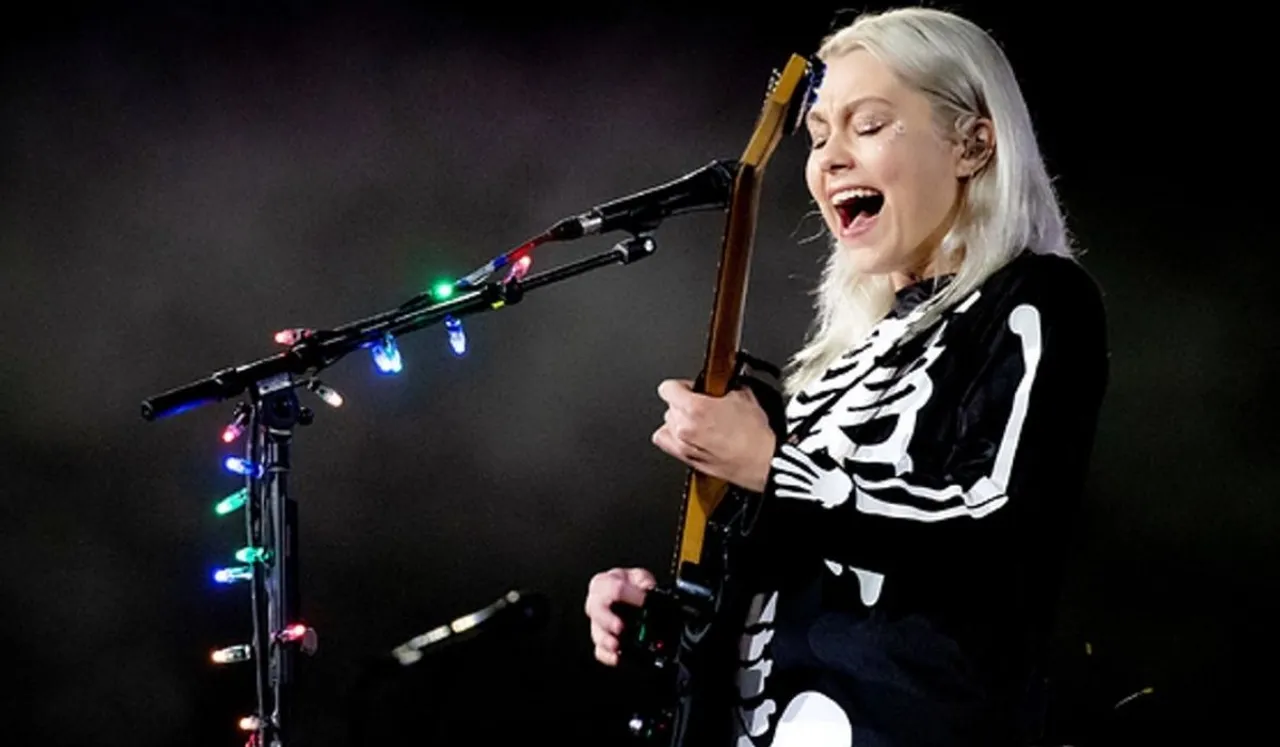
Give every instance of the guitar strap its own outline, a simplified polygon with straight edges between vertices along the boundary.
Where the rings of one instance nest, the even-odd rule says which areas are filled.
[[[755,357],[744,351],[737,353],[737,365],[731,388],[744,386],[750,390],[766,414],[771,428],[778,438],[785,438],[786,432],[785,401],[779,387],[761,378],[756,372],[766,373],[775,380],[781,376],[780,368],[770,363]]]

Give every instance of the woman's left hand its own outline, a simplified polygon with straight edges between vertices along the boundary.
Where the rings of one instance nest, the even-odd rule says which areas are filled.
[[[658,394],[668,405],[663,424],[652,436],[653,443],[665,452],[703,473],[751,491],[762,492],[765,488],[777,440],[765,412],[749,389],[732,390],[721,398],[695,393],[689,380],[666,380],[658,387]]]

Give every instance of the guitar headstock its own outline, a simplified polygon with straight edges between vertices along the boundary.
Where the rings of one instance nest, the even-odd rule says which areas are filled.
[[[807,114],[814,104],[825,73],[825,65],[820,60],[809,60],[804,82],[805,90],[803,95],[793,99],[788,116],[790,135],[804,128]]]
[[[815,99],[823,68],[820,62],[812,62],[797,54],[792,54],[784,68],[780,70],[774,70],[770,77],[763,106],[756,127],[740,160],[743,165],[762,170],[774,151],[783,133],[792,134],[803,124],[805,115]]]

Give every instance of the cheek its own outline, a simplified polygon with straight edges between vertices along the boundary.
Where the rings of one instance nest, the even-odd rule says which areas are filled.
[[[821,191],[821,171],[815,155],[811,153],[806,162],[805,171],[805,175],[806,185],[812,197],[820,206],[823,202]]]
[[[920,210],[925,214],[920,217],[932,226],[943,219],[950,211],[957,196],[957,184],[948,153],[935,145],[928,158],[922,159],[915,177],[918,195],[916,199]]]
[[[891,131],[867,145],[862,158],[862,165],[872,177],[875,183],[888,193],[896,192],[908,180],[903,177],[909,176],[909,166],[911,159],[911,144],[897,133]],[[897,202],[903,195],[892,194]]]
[[[806,185],[812,199],[817,206],[824,220],[833,231],[839,230],[834,217],[828,210],[824,191],[821,167],[817,162],[816,158],[811,155],[806,163],[805,172]]]
[[[899,122],[885,137],[877,142],[866,164],[889,194],[898,219],[909,223],[928,218],[920,212],[933,212],[939,203],[945,201],[946,181],[947,176],[942,159],[945,155],[939,152],[937,142],[931,138],[912,137]]]

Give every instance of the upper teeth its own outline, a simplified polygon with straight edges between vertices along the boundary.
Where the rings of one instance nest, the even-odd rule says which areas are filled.
[[[857,187],[839,191],[832,196],[832,204],[839,205],[856,198],[862,198],[875,196],[879,194],[877,190],[863,187]]]

